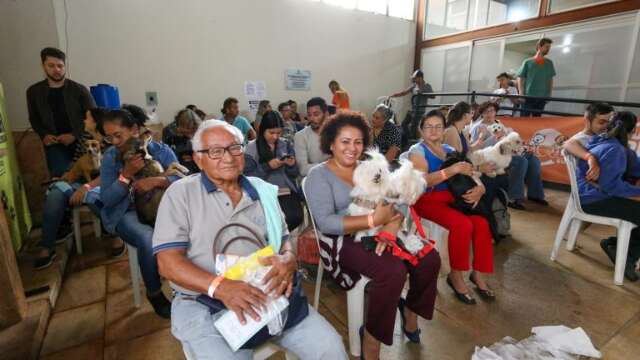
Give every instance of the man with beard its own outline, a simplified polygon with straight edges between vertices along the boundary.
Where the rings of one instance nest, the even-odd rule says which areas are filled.
[[[296,162],[298,166],[301,176],[306,176],[310,169],[317,164],[325,161],[330,157],[322,152],[320,146],[320,130],[323,123],[329,116],[327,103],[322,97],[314,97],[307,102],[307,126],[303,129],[297,132],[294,137],[294,146]]]
[[[52,177],[59,177],[70,167],[76,147],[76,140],[80,138],[84,129],[84,119],[86,112],[96,106],[93,98],[85,86],[66,78],[65,62],[66,54],[59,49],[47,47],[40,52],[42,64],[46,79],[36,83],[29,87],[27,91],[27,100],[29,119],[32,128],[41,138],[44,145],[48,169]]]
[[[524,60],[520,68],[517,72],[517,80],[518,90],[521,95],[544,97],[550,97],[553,86],[553,78],[556,74],[554,66],[552,61],[545,57],[550,51],[552,40],[548,38],[541,38],[536,45],[536,52],[535,56]],[[521,116],[527,117],[530,116],[539,117],[546,104],[546,100],[540,99],[526,99]]]

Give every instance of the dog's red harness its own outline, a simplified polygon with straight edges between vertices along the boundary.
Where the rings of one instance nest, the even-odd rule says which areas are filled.
[[[411,217],[416,226],[418,233],[423,240],[428,241],[419,252],[415,255],[412,254],[398,245],[397,240],[397,236],[386,231],[381,231],[373,238],[377,241],[384,240],[393,244],[386,249],[391,252],[393,256],[406,260],[414,266],[417,266],[419,259],[425,256],[435,248],[435,241],[428,239],[420,220],[413,206],[409,207]]]

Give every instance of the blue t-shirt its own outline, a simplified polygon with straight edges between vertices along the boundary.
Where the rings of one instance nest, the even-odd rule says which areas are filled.
[[[442,164],[445,161],[436,156],[428,147],[424,142],[420,142],[415,144],[409,149],[409,153],[423,155],[428,164],[428,169],[429,173],[435,172],[439,171]],[[434,191],[448,190],[447,182],[442,182],[434,187],[427,187],[427,191]],[[456,152],[454,148],[446,144],[441,144],[446,154],[453,152]]]
[[[249,132],[252,128],[250,122],[245,118],[241,116],[237,116],[234,120],[233,125],[241,131],[243,135],[244,139],[244,144],[245,146],[248,142],[248,134]]]

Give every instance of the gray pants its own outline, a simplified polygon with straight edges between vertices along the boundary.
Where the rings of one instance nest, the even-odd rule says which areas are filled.
[[[188,354],[190,359],[253,359],[253,350],[239,350],[234,353],[213,325],[222,312],[210,316],[208,308],[193,300],[188,299],[177,293],[172,302],[171,329],[172,333],[182,344],[184,351]],[[287,330],[281,335],[272,339],[272,342],[286,349],[300,359],[309,360],[322,359],[333,360],[348,359],[341,337],[329,323],[311,307],[309,307],[309,315],[300,323],[294,327]]]

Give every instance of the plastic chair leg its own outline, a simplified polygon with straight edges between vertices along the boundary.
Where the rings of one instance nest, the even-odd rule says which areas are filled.
[[[138,308],[141,306],[141,293],[140,280],[141,278],[137,254],[137,249],[133,246],[127,244],[128,257],[129,261],[130,273],[132,283],[134,302],[135,307]]]
[[[76,250],[78,254],[82,254],[83,253],[82,244],[81,225],[80,220],[80,207],[74,207],[72,211],[73,230],[74,234],[76,249]]]
[[[569,203],[565,210],[557,231],[550,259],[554,262],[556,260],[561,243],[568,229],[572,222],[573,215]]]
[[[629,223],[624,222],[618,229],[617,235],[616,258],[615,264],[614,283],[617,285],[623,285],[624,277],[624,272],[626,264],[629,244],[632,227],[633,226]]]
[[[361,352],[359,329],[362,325],[364,321],[364,293],[365,287],[369,280],[364,278],[357,282],[355,287],[347,292],[348,320],[349,341],[351,354],[356,357],[360,356]]]
[[[318,269],[317,271],[315,287],[314,298],[313,306],[317,311],[319,307],[319,299],[324,269],[323,268],[321,259],[319,259]]]
[[[93,223],[94,229],[94,231],[96,239],[100,239],[102,235],[101,230],[101,221],[99,217],[95,216],[94,217]]]
[[[567,240],[567,250],[572,251],[574,250],[576,245],[578,234],[582,225],[582,221],[574,218],[572,222],[569,230],[569,234]]]

